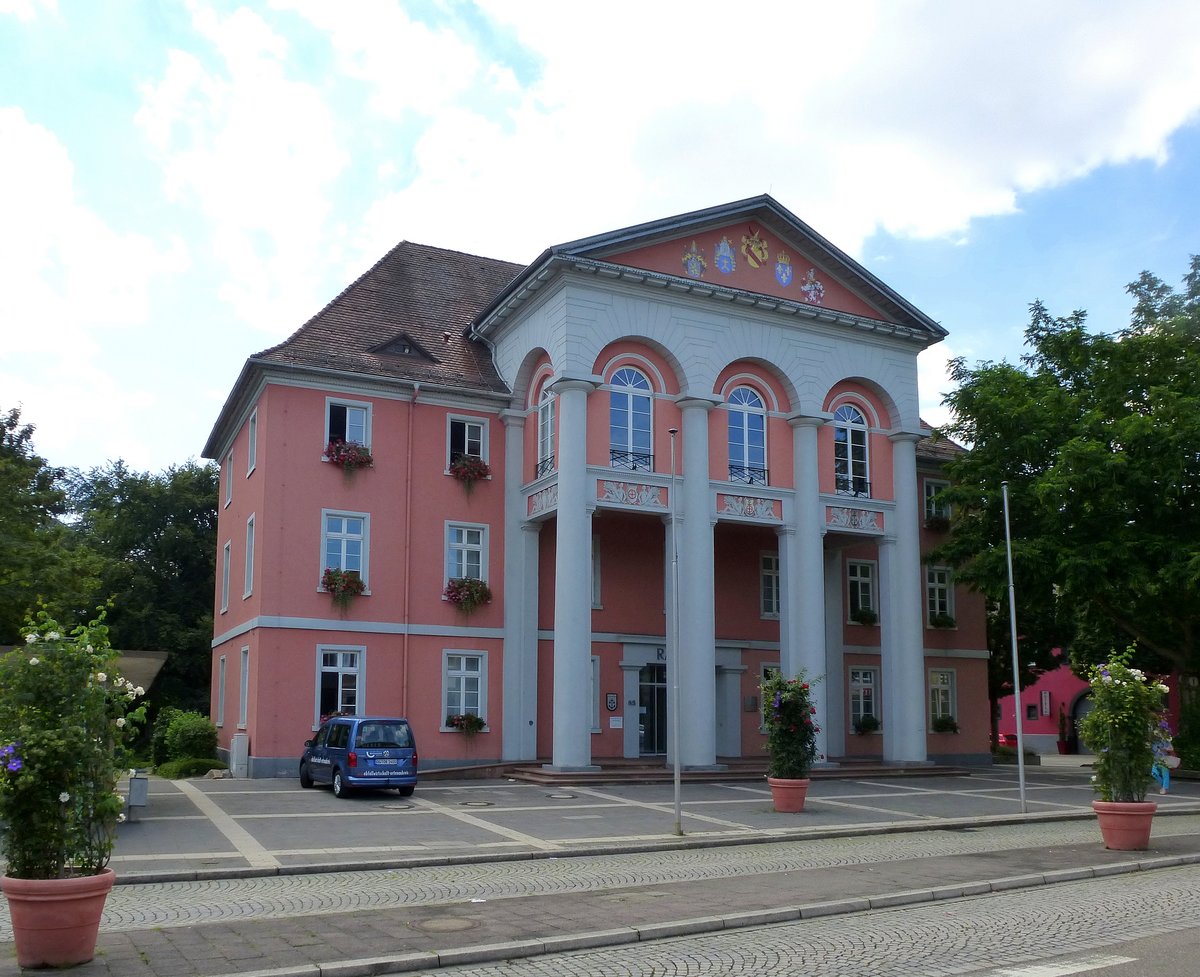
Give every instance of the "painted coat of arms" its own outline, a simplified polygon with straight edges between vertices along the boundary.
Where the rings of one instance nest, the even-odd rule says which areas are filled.
[[[751,224],[748,229],[749,233],[742,236],[741,241],[741,252],[751,268],[756,269],[765,264],[769,257],[769,244],[762,238],[760,230],[755,225]]]
[[[775,276],[777,281],[781,286],[786,288],[792,283],[794,275],[790,257],[787,252],[782,251],[777,254],[775,269]]]
[[[719,271],[728,275],[736,269],[736,257],[734,249],[727,237],[722,237],[721,241],[717,244],[714,250],[714,262]]]
[[[825,290],[823,285],[816,277],[816,269],[810,268],[800,288],[804,296],[806,301],[812,304],[821,304],[823,300]]]
[[[682,259],[682,263],[686,274],[694,278],[701,278],[706,270],[707,264],[702,252],[694,240],[689,248],[685,249]]]

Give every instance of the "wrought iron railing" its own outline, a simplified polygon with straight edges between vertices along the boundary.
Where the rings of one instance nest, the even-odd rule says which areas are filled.
[[[762,468],[747,466],[729,465],[729,481],[755,485],[767,485],[768,470]]]
[[[653,458],[652,454],[640,452],[633,452],[615,449],[610,449],[610,467],[634,471],[651,471],[653,467]]]
[[[871,483],[861,476],[853,476],[838,474],[835,478],[835,489],[838,494],[869,498],[871,497]]]
[[[555,471],[555,459],[553,455],[539,460],[535,469],[535,478],[540,477]]]

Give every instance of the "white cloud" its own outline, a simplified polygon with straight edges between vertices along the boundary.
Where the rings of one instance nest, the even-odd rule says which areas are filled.
[[[0,15],[10,15],[22,22],[27,23],[37,18],[39,7],[53,14],[58,13],[56,0],[0,0]]]

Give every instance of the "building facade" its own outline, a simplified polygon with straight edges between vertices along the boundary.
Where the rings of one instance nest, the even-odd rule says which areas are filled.
[[[945,532],[942,465],[959,448],[933,439],[918,415],[917,353],[946,336],[941,327],[769,197],[765,195],[549,248],[528,267],[402,242],[285,341],[248,359],[204,449],[222,468],[213,653],[213,713],[222,744],[255,776],[294,775],[302,741],[334,710],[405,715],[415,730],[423,766],[536,759],[562,770],[586,769],[606,758],[678,758],[686,768],[716,768],[729,758],[764,756],[757,686],[770,669],[816,678],[820,750],[829,760],[870,757],[893,763],[990,762],[983,604],[922,557]],[[479,716],[483,731],[464,737],[455,716]]]

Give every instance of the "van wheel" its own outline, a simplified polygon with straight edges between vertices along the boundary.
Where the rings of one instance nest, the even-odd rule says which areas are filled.
[[[332,791],[334,796],[338,798],[347,798],[350,793],[350,789],[343,779],[342,773],[339,769],[335,769],[332,776]]]
[[[307,789],[313,787],[314,783],[311,776],[307,763],[301,763],[299,771],[299,781],[301,787]]]
[[[412,796],[415,789],[415,785],[410,785],[397,788],[399,796],[406,797]]]

